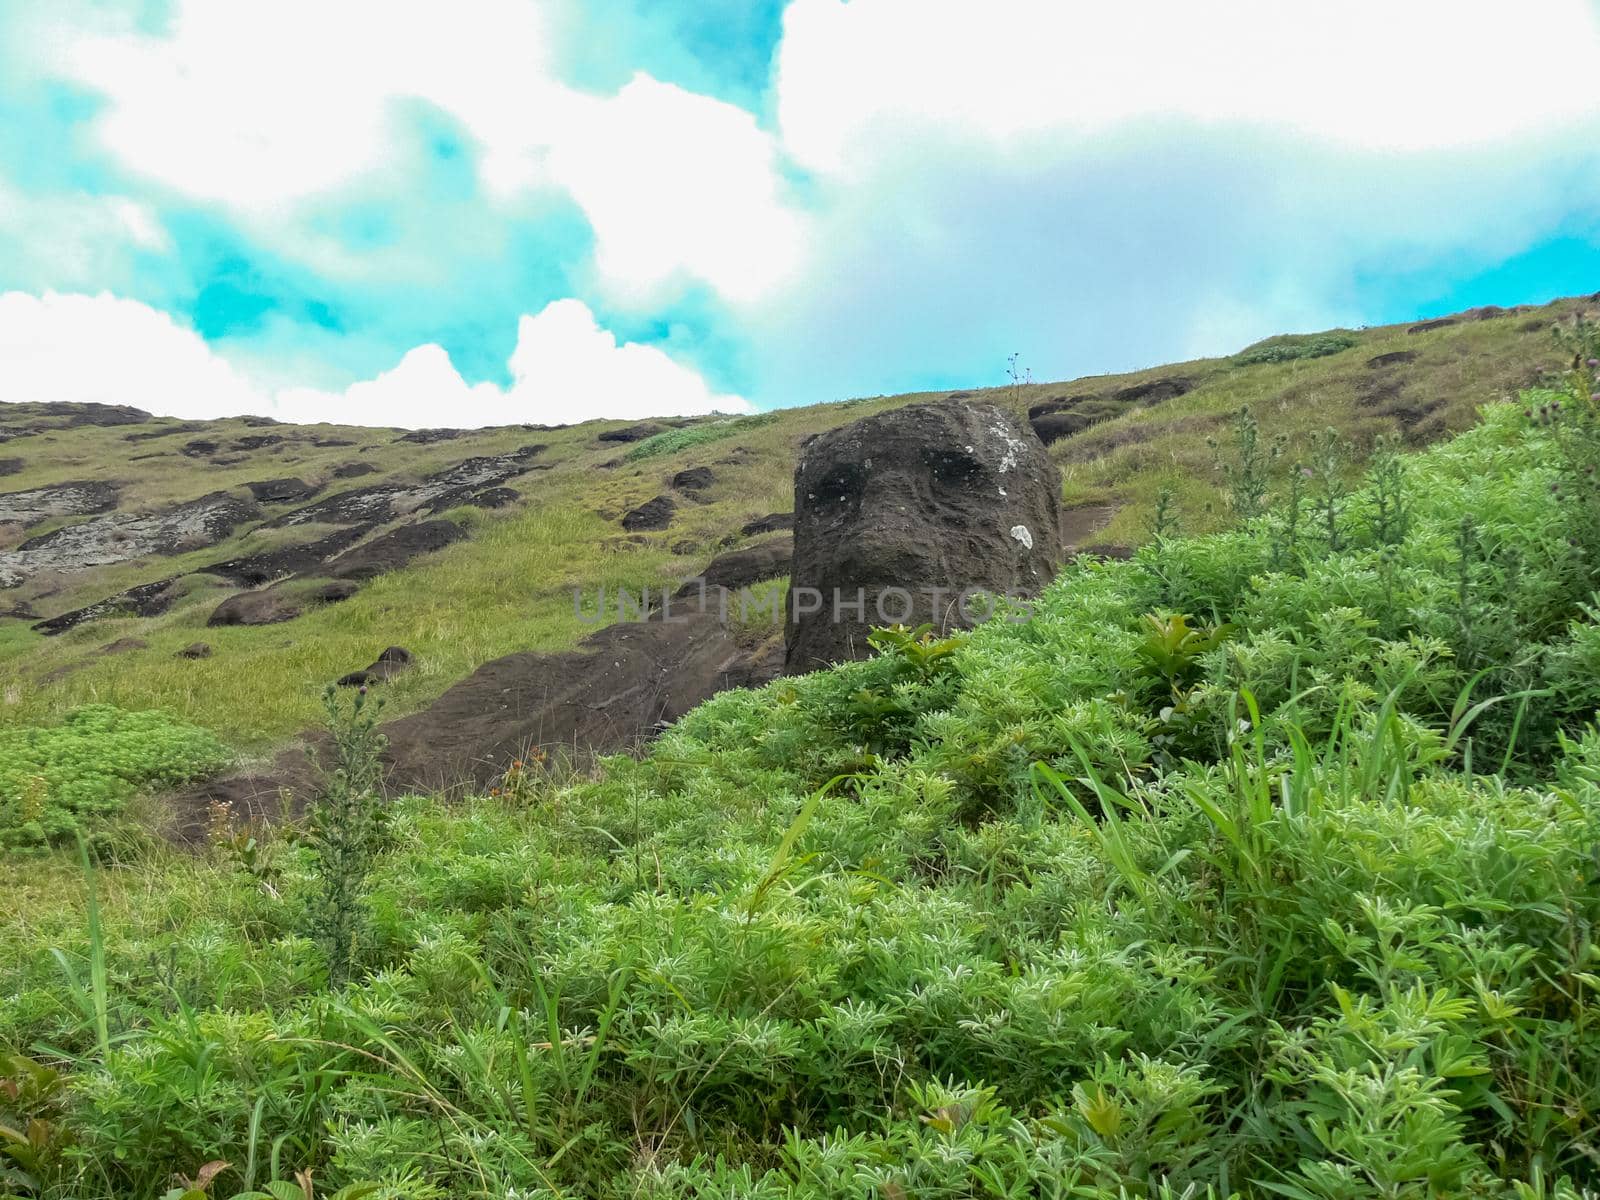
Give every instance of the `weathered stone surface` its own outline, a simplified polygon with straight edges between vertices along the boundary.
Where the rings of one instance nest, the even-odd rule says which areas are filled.
[[[58,484],[0,495],[0,523],[13,523],[26,527],[54,518],[102,513],[115,507],[119,493],[118,486],[100,481],[83,480]]]
[[[606,431],[598,435],[598,442],[615,443],[627,443],[636,442],[666,431],[668,427],[656,422],[644,422]]]
[[[793,530],[794,524],[794,512],[772,513],[747,523],[740,529],[743,536],[753,536],[781,531]]]
[[[242,592],[228,598],[213,611],[206,623],[211,627],[240,626],[258,626],[285,622],[300,616],[303,606],[278,586],[261,590]]]
[[[1369,359],[1366,365],[1370,368],[1379,369],[1389,366],[1407,364],[1416,360],[1418,352],[1410,350],[1403,350],[1381,354]]]
[[[391,483],[336,493],[275,519],[273,526],[290,526],[309,523],[344,525],[381,524],[447,499],[452,503],[483,489],[500,485],[537,467],[530,461],[546,448],[542,445],[528,445],[506,455],[471,458],[413,484]]]
[[[297,503],[310,498],[319,490],[301,479],[292,477],[245,484],[255,499],[261,503]]]
[[[194,642],[176,652],[175,657],[191,660],[197,660],[212,657],[213,650],[209,643],[201,642]]]
[[[965,591],[1033,596],[1055,575],[1061,561],[1059,475],[1038,438],[1003,410],[987,402],[943,402],[906,406],[822,434],[805,442],[795,474],[794,558],[786,638],[786,671],[794,673],[869,654],[866,636],[874,626],[898,621],[947,629],[983,612],[981,604],[964,613],[956,599]],[[865,599],[864,612],[853,606],[858,597]]]
[[[1421,322],[1411,326],[1406,330],[1407,334],[1416,334],[1454,325],[1458,323],[1458,319],[1454,317],[1445,317]]]
[[[394,529],[339,555],[318,572],[332,579],[364,580],[401,568],[417,557],[434,552],[466,537],[468,533],[460,526],[448,520],[430,520]]]
[[[692,494],[705,490],[715,482],[715,474],[707,467],[696,467],[681,470],[672,477],[671,485],[674,489]]]
[[[96,603],[40,621],[33,626],[35,630],[47,636],[57,635],[92,620],[115,616],[129,616],[152,617],[167,612],[182,594],[177,576],[136,586]]]
[[[1035,435],[1043,445],[1049,445],[1064,438],[1081,432],[1094,423],[1088,416],[1073,412],[1054,411],[1030,419],[1029,425]]]
[[[383,682],[411,667],[414,660],[413,655],[403,647],[392,646],[385,649],[372,664],[365,668],[347,673],[336,680],[337,686],[350,687],[367,686]]]
[[[219,491],[161,512],[149,514],[110,513],[76,525],[67,526],[23,543],[16,550],[0,555],[0,587],[17,586],[33,572],[43,570],[74,570],[117,563],[152,555],[176,554],[217,544],[241,524],[262,517],[261,509],[253,502]]]
[[[356,526],[341,530],[311,542],[222,561],[199,568],[199,572],[224,578],[239,586],[254,587],[293,575],[307,573],[354,544],[367,531],[366,527]]]
[[[665,530],[669,525],[676,510],[676,503],[668,496],[662,495],[654,498],[624,514],[621,520],[622,529],[632,532]]]

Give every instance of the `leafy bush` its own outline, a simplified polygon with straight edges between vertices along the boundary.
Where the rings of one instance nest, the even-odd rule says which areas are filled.
[[[163,711],[129,712],[104,704],[77,708],[57,726],[0,728],[0,848],[34,848],[70,840],[87,822],[117,813],[140,789],[174,787],[215,771],[227,762],[226,748],[209,732],[183,723]]]
[[[679,429],[669,430],[639,441],[624,455],[624,461],[633,462],[679,452],[690,448],[735,436],[776,420],[779,414],[766,413],[702,422]]]
[[[398,802],[368,873],[350,983],[330,989],[303,924],[324,884],[305,844],[280,855],[272,889],[232,859],[153,867],[106,898],[103,940],[61,920],[0,944],[0,1043],[49,1046],[70,1098],[43,1113],[67,1137],[35,1190],[54,1197],[146,1196],[222,1161],[213,1192],[307,1171],[329,1190],[371,1179],[398,1197],[1296,1197],[1572,1197],[1600,1189],[1593,1130],[1600,1097],[1600,752],[1596,570],[1572,542],[1556,431],[1515,406],[1496,406],[1478,429],[1332,499],[1289,548],[1275,512],[1209,538],[1165,538],[1132,560],[1071,567],[1020,621],[1000,619],[947,642],[907,629],[880,634],[877,658],[714,698],[668,730],[645,757],[608,759],[601,777],[448,807],[423,797]],[[106,1037],[61,980],[101,947]]]
[[[1357,337],[1346,333],[1330,333],[1314,335],[1290,335],[1271,338],[1246,349],[1234,357],[1236,367],[1325,357],[1341,352],[1358,344]]]

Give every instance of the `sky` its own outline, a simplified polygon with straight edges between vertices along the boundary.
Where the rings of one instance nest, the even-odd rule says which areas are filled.
[[[1271,333],[1405,321],[1482,304],[1528,303],[1600,290],[1600,0],[1153,0],[1113,5],[1057,0],[0,0],[0,401],[103,401],[191,419],[250,413],[298,421],[450,427],[755,410],[858,396],[1002,383],[1012,353],[1039,379],[1060,379],[1232,352]]]

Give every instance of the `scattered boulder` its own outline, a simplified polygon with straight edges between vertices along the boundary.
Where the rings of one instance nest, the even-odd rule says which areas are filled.
[[[420,429],[411,431],[396,439],[396,442],[427,445],[459,438],[464,435],[467,431],[460,429],[442,428],[438,429]]]
[[[378,469],[369,463],[357,461],[338,465],[330,472],[333,478],[343,479],[363,476],[376,473]]]
[[[520,498],[521,492],[508,487],[496,487],[479,492],[473,495],[468,502],[476,507],[484,509],[499,509],[510,505]]]
[[[1080,413],[1056,411],[1046,413],[1029,421],[1029,426],[1039,441],[1046,446],[1083,431],[1095,423],[1089,416]]]
[[[644,440],[667,430],[668,426],[655,422],[644,422],[605,431],[598,435],[597,441],[605,443],[630,443]]]
[[[55,636],[92,620],[115,616],[152,617],[166,613],[183,593],[179,583],[180,577],[176,576],[131,588],[96,603],[37,622],[32,629],[46,636]]]
[[[1028,417],[1030,422],[1045,415],[1076,407],[1087,402],[1098,402],[1101,398],[1094,394],[1082,394],[1073,396],[1057,396],[1035,404],[1028,409]]]
[[[308,600],[319,604],[334,603],[348,599],[359,591],[359,584],[354,580],[343,579],[328,581],[313,588],[306,593]]]
[[[145,431],[136,431],[124,435],[124,440],[131,442],[140,442],[183,434],[196,433],[204,429],[203,425],[192,423],[180,423]]]
[[[1038,439],[1013,416],[989,402],[945,402],[911,405],[820,434],[805,444],[795,472],[795,530],[784,669],[793,674],[868,654],[867,633],[878,624],[930,622],[942,630],[986,616],[985,604],[957,602],[973,589],[1000,595],[1033,596],[1053,578],[1061,562],[1059,473]]]
[[[504,484],[515,477],[539,468],[528,461],[545,448],[541,445],[523,447],[509,454],[470,458],[413,484],[391,483],[337,493],[279,517],[269,524],[277,526],[317,523],[341,525],[380,524],[447,499],[446,507],[477,491]]]
[[[271,446],[282,444],[286,440],[284,436],[275,434],[267,435],[250,435],[236,439],[230,444],[230,449],[236,452],[246,453]]]
[[[668,496],[660,495],[629,511],[621,519],[622,529],[632,532],[664,530],[668,527],[676,510],[676,503]]]
[[[213,651],[209,643],[201,642],[194,642],[176,652],[175,657],[190,660],[197,660],[212,657]]]
[[[180,451],[184,456],[194,458],[205,457],[215,454],[220,448],[220,443],[210,439],[195,439],[185,444]]]
[[[238,586],[255,587],[289,576],[308,572],[355,543],[369,530],[370,526],[354,526],[311,542],[210,564],[197,569],[202,573],[221,577]]]
[[[334,558],[320,573],[332,579],[363,581],[403,567],[419,556],[435,552],[468,536],[466,530],[449,520],[430,520],[400,527],[383,534]]]
[[[1370,368],[1378,369],[1394,365],[1401,365],[1410,363],[1416,360],[1419,352],[1408,350],[1403,350],[1380,354],[1368,360],[1366,365]]]
[[[771,513],[747,523],[740,529],[743,536],[752,536],[794,529],[794,512],[784,512],[782,513]]]
[[[1195,381],[1187,377],[1175,376],[1140,383],[1115,391],[1111,398],[1121,404],[1139,404],[1151,406],[1179,397],[1194,389]]]
[[[422,712],[384,724],[389,791],[451,789],[495,783],[511,761],[537,746],[580,758],[632,749],[720,690],[769,682],[777,665],[772,655],[747,650],[713,612],[685,616],[612,625],[595,633],[570,652],[550,654],[518,653],[485,664]]]
[[[319,448],[338,448],[358,445],[354,440],[340,438],[326,437],[312,439],[312,446]]]
[[[717,556],[697,575],[685,581],[678,590],[675,599],[697,598],[715,588],[735,592],[763,581],[788,576],[792,562],[793,542],[790,537],[778,537]]]
[[[1507,310],[1503,307],[1492,305],[1488,305],[1472,309],[1460,314],[1462,320],[1478,321],[1502,317],[1507,315]]]
[[[0,477],[12,475],[20,473],[27,464],[24,459],[13,457],[0,458]]]
[[[709,488],[715,481],[715,476],[709,467],[696,467],[681,470],[672,477],[671,486],[677,490],[694,494]]]
[[[409,651],[399,646],[391,646],[383,651],[370,666],[341,676],[336,682],[337,686],[346,687],[366,686],[386,681],[412,665],[413,657]]]
[[[1407,334],[1417,334],[1457,324],[1459,319],[1455,317],[1445,317],[1416,323],[1406,330]]]
[[[300,616],[302,605],[284,591],[279,584],[265,589],[238,593],[224,601],[212,612],[207,621],[208,627],[243,626],[259,626],[285,622]]]
[[[314,495],[318,489],[308,484],[302,479],[292,477],[245,484],[257,502],[264,503],[294,503],[304,501]]]
[[[213,545],[230,535],[238,525],[261,518],[262,510],[253,502],[222,492],[216,492],[155,514],[110,513],[76,525],[66,526],[22,543],[15,551],[0,554],[0,587],[18,586],[26,576],[41,570],[73,570],[122,562],[151,555],[176,554]]]
[[[0,494],[0,523],[15,523],[25,527],[35,525],[47,519],[103,513],[115,507],[120,492],[116,485],[100,481],[83,480],[63,483],[16,492]]]

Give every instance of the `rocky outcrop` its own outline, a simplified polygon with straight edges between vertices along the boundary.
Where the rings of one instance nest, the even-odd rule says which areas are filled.
[[[255,503],[220,491],[158,513],[142,515],[111,513],[28,540],[15,550],[0,555],[0,587],[19,586],[32,572],[44,570],[73,570],[112,564],[153,555],[176,554],[213,545],[230,535],[238,525],[261,518],[262,512]]]
[[[120,492],[116,485],[104,482],[83,480],[64,483],[0,495],[0,524],[15,524],[28,527],[49,519],[103,513],[115,507]]]
[[[96,603],[40,621],[32,627],[46,636],[58,635],[92,620],[116,616],[152,617],[165,613],[184,594],[177,576],[131,588]]]
[[[403,567],[420,556],[435,552],[468,536],[461,526],[446,520],[430,520],[397,528],[381,535],[336,557],[317,573],[333,579],[366,580]]]
[[[410,668],[414,661],[413,655],[402,646],[390,646],[383,651],[372,664],[365,668],[347,673],[335,681],[337,685],[343,687],[363,687],[383,682]]]
[[[598,434],[597,441],[604,443],[630,443],[640,441],[666,431],[668,426],[655,422],[643,422],[606,431]]]
[[[622,528],[630,532],[657,531],[667,529],[676,510],[676,504],[669,496],[661,495],[625,513],[621,519]]]
[[[793,673],[868,654],[866,636],[875,625],[930,622],[941,630],[982,618],[988,609],[973,593],[1034,595],[1053,577],[1060,563],[1060,476],[1038,439],[1012,416],[991,403],[946,401],[910,406],[866,418],[807,440],[795,473],[794,556],[786,636],[786,671]]]
[[[267,504],[299,503],[312,497],[319,489],[308,484],[302,479],[292,477],[245,484],[256,501]]]

